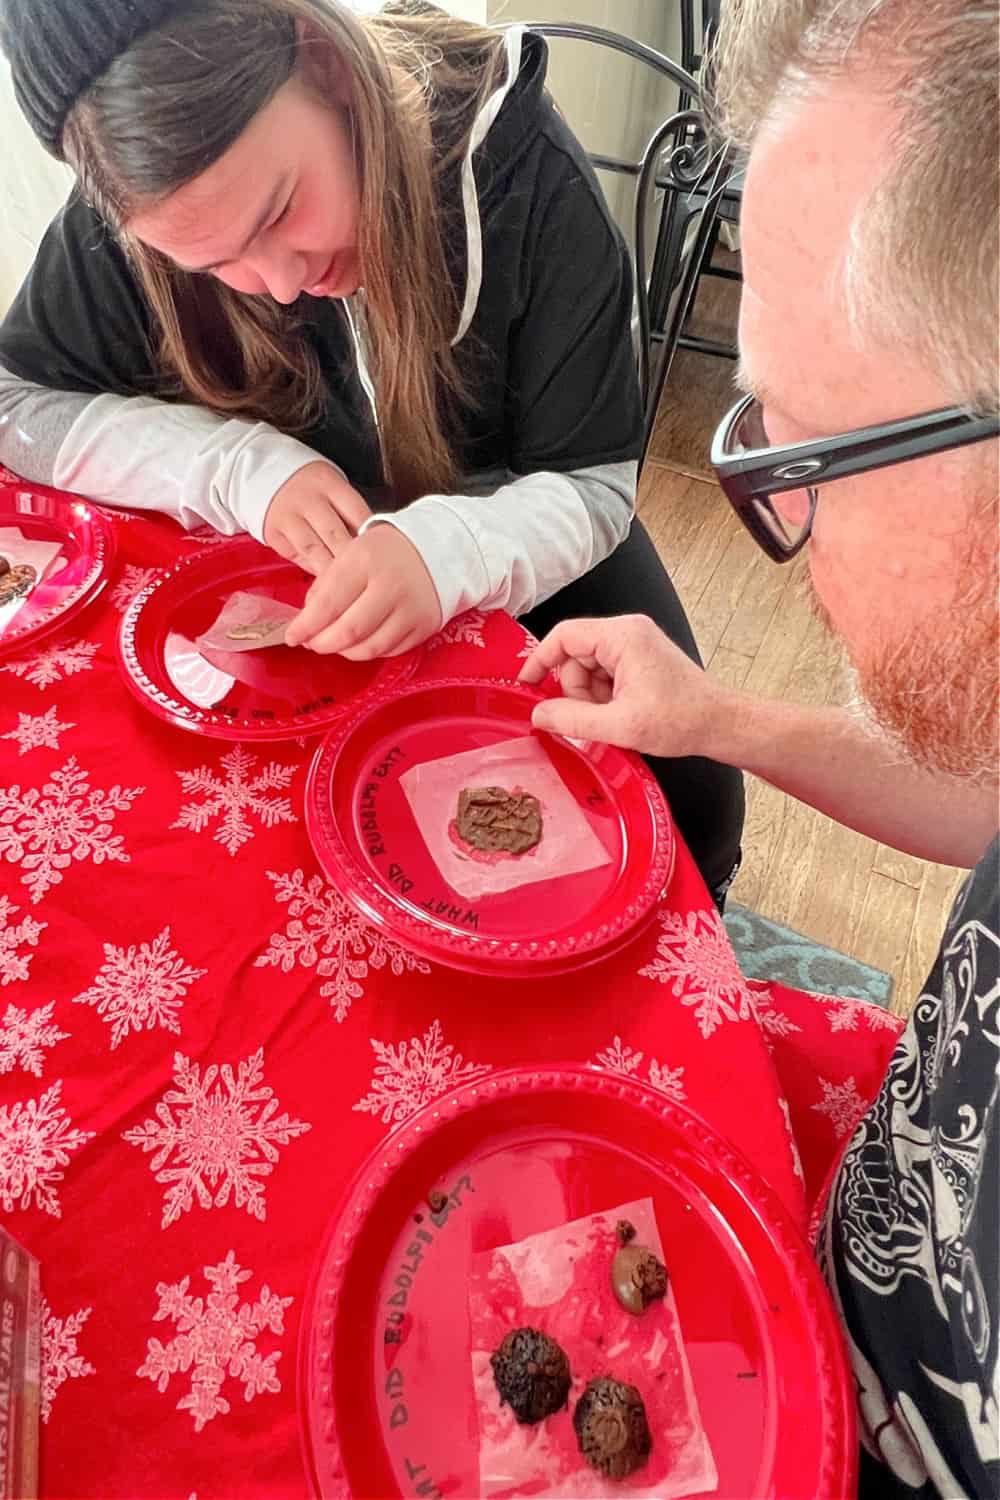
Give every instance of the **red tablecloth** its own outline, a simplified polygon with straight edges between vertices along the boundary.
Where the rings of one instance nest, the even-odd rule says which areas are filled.
[[[691,856],[680,847],[674,879],[655,926],[611,962],[559,980],[502,985],[427,965],[365,926],[318,872],[302,819],[303,784],[315,742],[238,747],[164,727],[134,702],[117,676],[113,644],[122,609],[151,573],[215,539],[186,537],[167,521],[118,517],[119,556],[112,585],[74,628],[0,665],[0,1202],[4,1225],[40,1258],[44,1296],[42,1477],[45,1495],[298,1496],[307,1492],[296,1406],[296,1349],[313,1261],[340,1195],[359,1165],[391,1128],[455,1084],[498,1065],[583,1061],[642,1080],[691,1106],[736,1143],[776,1189],[803,1228],[838,1148],[879,1083],[898,1027],[868,1007],[744,981]],[[513,676],[526,637],[507,616],[471,614],[454,623],[426,654],[422,675]]]

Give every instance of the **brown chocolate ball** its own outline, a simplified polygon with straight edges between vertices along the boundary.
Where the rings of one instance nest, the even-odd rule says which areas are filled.
[[[522,1424],[534,1424],[553,1414],[566,1405],[571,1383],[571,1373],[568,1358],[560,1346],[545,1334],[529,1327],[521,1327],[507,1334],[491,1358],[491,1364],[498,1393],[502,1402],[510,1406],[518,1422]]]
[[[652,1440],[642,1399],[635,1387],[616,1380],[610,1375],[591,1380],[580,1397],[573,1416],[573,1423],[581,1453],[591,1467],[611,1479],[625,1479],[646,1463],[652,1448]]]
[[[641,1314],[651,1301],[664,1297],[667,1289],[668,1279],[665,1266],[648,1247],[629,1241],[619,1248],[612,1261],[611,1274],[612,1288],[617,1299],[626,1310],[635,1315]]]

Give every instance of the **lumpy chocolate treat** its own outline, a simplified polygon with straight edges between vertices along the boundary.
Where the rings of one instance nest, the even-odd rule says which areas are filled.
[[[611,1479],[625,1479],[646,1463],[652,1448],[652,1442],[643,1401],[635,1387],[618,1381],[609,1375],[593,1380],[587,1385],[576,1406],[573,1421],[581,1454],[591,1467]]]
[[[31,592],[37,580],[37,574],[35,568],[27,563],[6,568],[0,579],[0,605],[4,605]]]
[[[620,1219],[616,1225],[616,1234],[621,1244],[625,1244],[634,1239],[636,1235],[636,1230],[634,1225],[629,1221],[625,1219]]]
[[[534,1424],[555,1413],[566,1405],[571,1383],[571,1373],[568,1358],[560,1346],[545,1334],[529,1327],[522,1327],[507,1334],[490,1360],[500,1401],[510,1406],[518,1422],[522,1424]]]
[[[519,856],[538,845],[542,835],[542,819],[539,800],[527,792],[517,789],[509,791],[499,786],[464,788],[459,794],[456,824],[459,837],[473,847],[485,852],[504,852]]]
[[[0,577],[10,571],[10,564],[8,559],[4,556],[0,554]]]
[[[666,1268],[652,1250],[630,1239],[623,1242],[612,1260],[611,1273],[612,1288],[617,1299],[629,1313],[640,1315],[651,1301],[664,1297],[667,1289],[668,1279]]]

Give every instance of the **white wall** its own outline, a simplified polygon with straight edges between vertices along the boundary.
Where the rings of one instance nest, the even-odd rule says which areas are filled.
[[[551,39],[548,86],[575,133],[589,151],[636,161],[655,127],[676,108],[677,89],[646,66],[591,43]],[[679,61],[680,53],[679,8],[662,0],[486,0],[490,24],[521,21],[577,22],[597,26],[637,39]],[[619,174],[599,173],[612,212],[629,237],[634,181]]]
[[[31,260],[39,237],[66,195],[70,179],[68,169],[53,161],[38,144],[17,108],[9,72],[5,63],[0,62],[0,225],[0,313],[5,308],[15,292]]]

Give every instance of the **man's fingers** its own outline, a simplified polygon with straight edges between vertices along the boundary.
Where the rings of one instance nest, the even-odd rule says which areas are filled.
[[[548,672],[570,660],[591,660],[611,671],[614,663],[607,659],[609,654],[602,636],[607,627],[607,621],[591,620],[568,620],[557,626],[540,644],[526,661],[519,675],[519,680],[528,683],[540,683]]]
[[[587,701],[608,702],[612,698],[613,686],[610,679],[603,670],[587,663],[573,660],[565,663],[559,668],[558,677],[563,694],[568,697]]]
[[[536,729],[576,739],[594,740],[614,745],[624,745],[626,741],[623,736],[619,712],[614,704],[598,704],[570,698],[548,699],[537,705],[532,714],[532,725]]]

